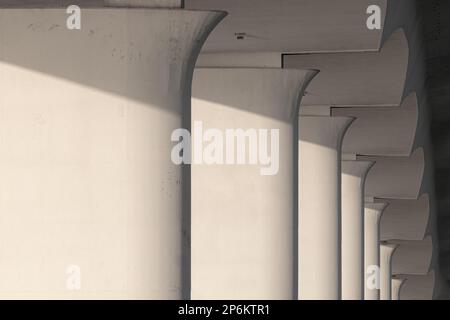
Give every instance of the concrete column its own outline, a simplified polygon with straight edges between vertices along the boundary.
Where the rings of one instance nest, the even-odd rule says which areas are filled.
[[[366,202],[364,212],[364,261],[365,283],[365,294],[364,296],[365,300],[380,300],[379,281],[380,253],[380,219],[384,209],[389,205],[386,203],[380,203]]]
[[[391,265],[392,255],[397,247],[397,245],[392,244],[382,243],[380,246],[380,300],[391,300],[392,294],[392,274],[391,270],[392,264]]]
[[[406,279],[404,278],[397,278],[394,276],[393,278],[392,276],[392,281],[391,285],[392,289],[392,295],[391,299],[394,300],[400,300],[400,292],[402,287],[406,281]]]
[[[364,187],[366,175],[374,163],[369,161],[360,161],[344,160],[342,163],[342,251],[342,299],[347,300],[364,300]]]
[[[329,299],[338,300],[341,296],[341,269],[340,262],[341,226],[340,222],[341,208],[341,147],[343,136],[353,119],[349,117],[307,116],[299,116],[299,219],[298,223],[299,229],[299,299]]]
[[[297,292],[296,182],[298,140],[296,131],[300,99],[307,85],[316,72],[304,70],[249,68],[197,68],[194,73],[193,90],[193,108],[192,119],[194,147],[194,161],[192,171],[192,298],[197,299],[297,299]],[[240,154],[236,158],[235,150],[249,153],[239,163]],[[217,145],[216,151],[211,155],[212,145]],[[243,138],[235,139],[238,131]]]
[[[190,113],[191,81],[196,57],[209,33],[225,14],[217,12],[136,8],[81,9],[81,30],[69,30],[66,26],[66,8],[56,9],[0,9],[3,44],[0,53],[1,88],[9,94],[2,95],[0,154],[5,155],[0,162],[1,212],[9,222],[0,226],[0,242],[16,244],[14,258],[3,261],[0,279],[0,296],[27,298],[115,298],[176,299],[189,297],[189,239],[184,237],[190,227],[183,221],[190,208],[182,189],[186,184],[182,167],[171,162],[171,133],[184,125],[184,118]],[[64,285],[74,269],[81,279],[80,290],[72,290]],[[8,257],[14,254],[9,248],[2,251],[2,256]]]

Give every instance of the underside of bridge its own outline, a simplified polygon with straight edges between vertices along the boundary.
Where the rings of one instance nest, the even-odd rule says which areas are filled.
[[[0,299],[176,299],[397,300],[450,298],[450,111],[450,3],[445,0],[137,0],[42,0],[18,1],[0,0],[0,185]]]

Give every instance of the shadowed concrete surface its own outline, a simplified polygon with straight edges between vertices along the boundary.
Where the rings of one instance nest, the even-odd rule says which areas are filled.
[[[420,0],[419,3],[423,12],[424,30],[426,44],[427,72],[427,84],[432,114],[432,120],[431,127],[434,151],[435,173],[438,219],[440,246],[440,262],[443,275],[450,280],[450,76],[450,1],[444,0]]]

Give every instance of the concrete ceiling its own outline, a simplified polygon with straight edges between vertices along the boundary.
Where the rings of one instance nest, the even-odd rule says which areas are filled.
[[[384,13],[386,6],[386,0],[343,0],[337,1],[319,0],[185,0],[186,9],[219,10],[227,11],[229,15],[213,32],[207,41],[203,52],[284,52],[288,53],[305,52],[378,51],[383,30],[369,30],[366,25],[367,14],[366,10],[369,5],[379,5]],[[245,33],[244,39],[239,40],[236,36],[237,33]]]

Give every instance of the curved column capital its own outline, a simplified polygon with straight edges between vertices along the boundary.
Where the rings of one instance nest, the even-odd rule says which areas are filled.
[[[193,85],[192,116],[194,163],[191,167],[192,185],[192,295],[193,299],[296,299],[297,293],[296,201],[295,179],[297,168],[296,157],[298,109],[304,89],[316,72],[308,70],[245,68],[197,68],[194,73]],[[208,164],[202,161],[212,141],[205,138],[208,131],[221,138],[228,132],[235,132],[239,129],[259,139],[242,139],[251,145],[244,150],[259,150],[255,154],[257,164],[246,161],[240,164],[221,159]],[[242,144],[237,142],[230,147],[225,136],[221,148],[229,150],[237,145],[241,150]],[[270,164],[261,164],[261,155],[267,153]],[[260,131],[266,132],[266,141]],[[235,155],[224,152],[233,159]],[[196,153],[201,161],[196,163]],[[201,121],[201,129],[196,128]]]
[[[345,179],[345,183],[351,183],[355,186],[359,188],[360,186],[364,186],[366,177],[373,166],[375,165],[376,161],[354,160],[342,160],[341,165],[342,174],[342,178]]]
[[[400,294],[402,287],[405,283],[408,280],[405,278],[401,278],[394,276],[393,275],[391,284],[392,288],[392,300],[400,300]]]
[[[277,68],[230,68],[209,67],[205,68],[196,68],[194,74],[193,91],[193,98],[199,106],[202,101],[214,103],[218,106],[233,108],[242,111],[249,112],[292,124],[298,122],[299,108],[300,102],[304,92],[309,83],[319,71],[315,70],[281,69]],[[258,92],[259,90],[260,94],[250,97],[248,92]],[[298,105],[292,104],[297,101]]]
[[[299,139],[304,143],[314,144],[319,147],[326,147],[331,148],[334,150],[338,149],[341,150],[341,146],[344,136],[351,125],[355,118],[344,116],[326,116],[304,115],[299,115]]]
[[[378,225],[382,215],[385,210],[389,205],[389,203],[385,202],[365,202],[365,218],[367,222],[373,225]]]
[[[341,298],[340,241],[341,189],[340,180],[341,144],[343,136],[353,119],[345,117],[309,116],[299,116],[299,222],[299,299],[332,299],[337,300]]]

